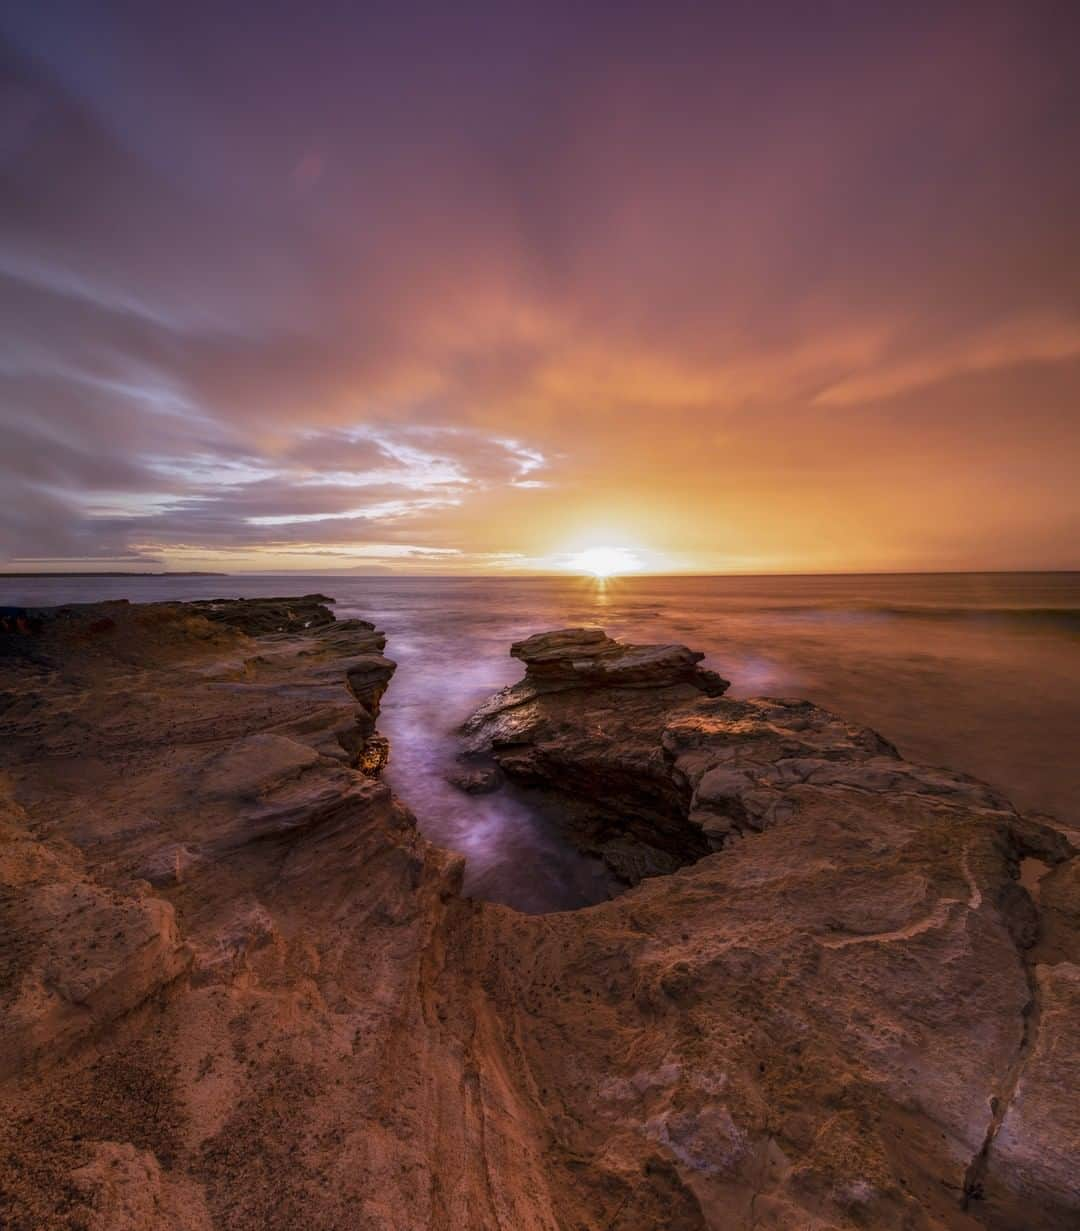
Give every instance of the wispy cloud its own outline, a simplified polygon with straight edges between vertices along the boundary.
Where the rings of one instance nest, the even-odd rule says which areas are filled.
[[[817,405],[845,406],[885,399],[912,390],[920,389],[959,375],[987,372],[1028,363],[1055,363],[1080,357],[1080,318],[1031,318],[999,323],[968,337],[954,339],[942,345],[928,345],[915,355],[897,359],[886,356],[829,386],[813,399]]]

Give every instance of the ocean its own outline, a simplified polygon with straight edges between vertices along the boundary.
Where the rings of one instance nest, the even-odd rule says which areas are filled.
[[[467,797],[444,780],[458,748],[456,730],[464,718],[493,691],[521,677],[521,665],[507,655],[511,642],[542,629],[589,624],[632,641],[678,641],[706,652],[705,664],[732,680],[731,696],[802,696],[880,731],[910,759],[969,772],[1001,789],[1023,810],[1046,813],[1071,826],[1080,826],[1080,573],[737,577],[624,577],[602,583],[584,578],[461,578],[280,575],[0,578],[0,604],[40,605],[126,597],[132,601],[321,592],[337,599],[337,614],[372,619],[389,635],[387,653],[400,664],[379,720],[393,747],[387,777],[430,839],[467,856],[466,892],[530,911],[570,908],[603,898],[611,887],[599,865],[575,853],[530,807],[526,791]]]

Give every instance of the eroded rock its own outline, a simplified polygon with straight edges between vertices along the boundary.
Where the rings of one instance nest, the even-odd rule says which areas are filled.
[[[1010,804],[997,792],[964,774],[912,765],[876,732],[853,725],[805,701],[785,699],[728,700],[716,694],[709,679],[698,680],[700,654],[679,646],[623,647],[595,630],[565,630],[535,636],[511,649],[527,663],[526,679],[496,696],[465,723],[466,757],[490,757],[512,780],[556,794],[564,811],[564,830],[586,851],[600,854],[628,883],[697,859],[734,838],[792,818],[800,803],[794,787],[846,788],[870,793],[926,796],[968,807],[1016,815]],[[579,672],[566,656],[579,653],[579,644],[595,653],[597,662],[680,663],[675,675],[660,669],[655,685],[626,687],[617,671],[607,675],[588,664]],[[534,660],[554,664],[558,688],[537,687],[533,677]],[[639,859],[628,858],[627,841],[638,846]]]
[[[359,621],[251,636],[174,604],[166,612],[127,605],[50,620],[3,664],[0,755],[9,802],[2,848],[4,1076],[0,1077],[0,1224],[14,1228],[158,1227],[229,1231],[499,1229],[918,1231],[1063,1231],[1076,1225],[1078,881],[1074,849],[1048,822],[1019,817],[1001,795],[966,777],[906,763],[882,737],[803,702],[718,696],[694,652],[612,650],[603,635],[531,641],[551,670],[495,697],[469,725],[466,750],[537,793],[584,849],[598,849],[635,889],[585,910],[530,917],[460,896],[462,860],[429,846],[383,780],[362,773],[373,713],[390,678],[380,633]],[[1020,881],[1023,862],[1040,862],[1034,898]]]
[[[186,1178],[172,1178],[162,1169],[155,1155],[125,1142],[94,1142],[89,1149],[91,1159],[71,1172],[70,1181],[85,1206],[78,1214],[86,1231],[214,1231],[201,1187]]]
[[[121,1018],[142,1006],[175,981],[190,965],[192,951],[181,941],[171,903],[97,882],[74,853],[39,842],[31,835],[27,813],[11,799],[0,799],[0,933],[3,937],[3,968],[0,977],[0,1081],[30,1070],[42,1061],[53,1064],[76,1046],[105,1035]]]
[[[489,701],[466,725],[467,756],[490,755],[509,777],[561,804],[566,834],[640,887],[560,934],[560,971],[580,971],[577,994],[611,1005],[596,1053],[576,1057],[579,1070],[628,1048],[639,1066],[632,1076],[609,1074],[599,1106],[613,1142],[626,1131],[665,1147],[701,1202],[702,1226],[750,1225],[759,1217],[776,1226],[1068,1228],[1080,1209],[1069,1156],[1080,1139],[1072,1108],[1080,1041],[1074,1022],[1075,854],[1061,833],[1017,813],[999,793],[964,775],[907,763],[886,740],[804,701],[696,696],[667,684],[634,697],[591,676],[578,687],[544,691],[526,680]],[[546,999],[529,1007],[550,1046],[572,1029],[569,1016]],[[1038,906],[1019,883],[1020,861],[1035,851],[1047,864]],[[657,848],[693,866],[666,877]],[[585,1090],[570,1115],[584,1124],[590,1103]],[[627,1029],[615,1023],[629,998],[637,1005]],[[532,639],[535,645],[563,646],[562,634]]]
[[[223,624],[252,636],[262,636],[275,633],[292,633],[334,624],[335,617],[329,606],[334,600],[322,594],[310,594],[298,597],[219,599],[195,600],[187,605],[211,622]]]
[[[637,687],[656,688],[687,683],[711,695],[720,695],[730,684],[714,673],[697,667],[705,655],[681,645],[631,645],[617,642],[598,629],[572,628],[537,634],[512,646],[511,654],[526,664],[526,681],[539,687],[560,686],[585,687]]]

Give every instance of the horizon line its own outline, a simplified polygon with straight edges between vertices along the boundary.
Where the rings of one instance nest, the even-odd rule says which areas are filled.
[[[313,570],[242,570],[238,571],[206,570],[42,570],[0,572],[0,579],[107,577],[118,579],[125,578],[301,577],[414,580],[492,580],[513,581],[561,578],[592,578],[593,574],[566,569],[537,572],[509,572],[489,573],[467,572],[439,573],[385,570],[365,572],[349,567],[324,572]],[[1080,574],[1080,565],[1072,567],[1013,569],[934,569],[748,572],[737,571],[719,572],[658,572],[638,570],[612,574],[602,580],[611,581],[688,578],[696,579],[814,577],[985,576],[1034,575],[1063,575]]]

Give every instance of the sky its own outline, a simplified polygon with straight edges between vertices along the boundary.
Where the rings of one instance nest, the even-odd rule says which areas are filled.
[[[1080,568],[1080,5],[1071,2],[739,3],[514,3],[79,3],[11,0],[0,13],[0,570],[195,569],[506,573],[562,568],[586,549],[620,547],[639,568],[678,573]]]

